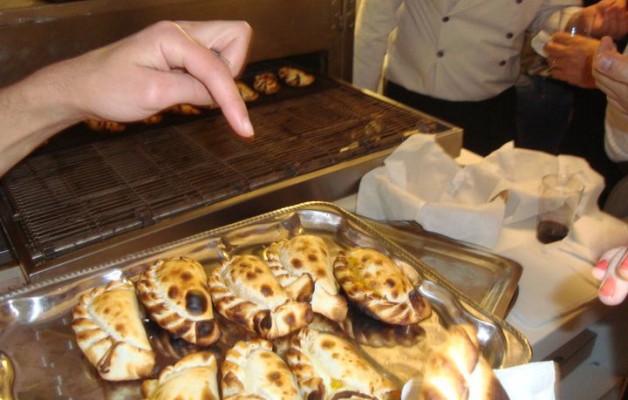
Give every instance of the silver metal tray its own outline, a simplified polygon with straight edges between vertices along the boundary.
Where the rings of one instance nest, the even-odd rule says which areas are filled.
[[[343,248],[354,246],[373,247],[414,268],[423,278],[419,290],[431,302],[434,312],[405,338],[398,330],[382,344],[360,344],[363,351],[387,374],[401,384],[410,377],[420,373],[422,363],[430,349],[449,325],[468,321],[476,326],[484,354],[495,369],[530,362],[531,348],[526,338],[501,318],[488,311],[425,264],[382,234],[376,226],[330,203],[310,202],[282,209],[200,234],[168,245],[125,256],[106,264],[89,267],[79,273],[60,277],[55,280],[27,287],[0,297],[0,349],[11,361],[15,371],[14,396],[21,399],[81,398],[100,399],[140,399],[140,381],[117,383],[105,382],[99,378],[76,345],[71,327],[71,312],[80,294],[91,288],[122,277],[133,278],[151,262],[159,258],[184,255],[196,259],[209,269],[219,264],[227,254],[260,253],[265,246],[277,240],[302,233],[312,233],[324,237],[331,246],[332,254]],[[156,352],[189,352],[189,349],[169,337],[165,346],[162,334],[148,327]],[[362,316],[354,315],[354,326],[366,321]],[[214,351],[220,356],[224,350],[218,347]]]

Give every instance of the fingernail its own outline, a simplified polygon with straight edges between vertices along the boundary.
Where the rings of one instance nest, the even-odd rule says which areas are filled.
[[[615,280],[611,277],[610,277],[604,281],[601,286],[599,291],[599,295],[605,297],[611,297],[614,295],[615,291]]]
[[[246,118],[242,120],[243,137],[253,137],[254,135],[254,131],[253,127],[249,118]]]
[[[609,70],[611,68],[613,61],[610,57],[605,56],[601,56],[598,61],[598,69],[605,71]]]

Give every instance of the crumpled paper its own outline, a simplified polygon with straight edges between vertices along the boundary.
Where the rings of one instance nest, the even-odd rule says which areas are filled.
[[[554,400],[556,397],[556,386],[557,370],[553,361],[544,361],[525,364],[518,366],[494,370],[498,379],[511,400]],[[407,381],[402,389],[401,400],[417,400],[421,382],[419,378]]]
[[[538,215],[538,199],[541,177],[549,173],[562,172],[577,174],[585,187],[577,212],[578,216],[593,215],[598,212],[597,200],[604,187],[604,180],[583,158],[566,155],[556,156],[537,151],[515,148],[512,142],[506,144],[477,163],[465,166],[458,165],[434,140],[432,135],[415,134],[409,137],[384,161],[384,165],[369,172],[362,178],[357,196],[356,213],[377,220],[415,220],[426,230],[442,234],[455,239],[492,249],[498,241],[502,226],[530,218]]]

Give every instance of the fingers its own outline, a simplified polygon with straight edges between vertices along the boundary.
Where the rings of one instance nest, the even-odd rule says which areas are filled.
[[[194,40],[207,49],[211,49],[225,61],[229,67],[233,77],[238,76],[246,63],[249,48],[252,36],[252,30],[248,23],[241,21],[217,21],[210,24],[200,22],[180,21],[176,23]]]
[[[233,78],[240,70],[245,61],[250,36],[246,36],[248,24],[228,23],[205,24],[181,22],[178,26],[181,30],[182,35],[171,37],[162,44],[163,56],[170,69],[183,69],[203,86],[207,92],[207,99],[211,99],[220,106],[227,120],[236,133],[243,137],[251,137],[254,133],[249,118],[247,108],[240,95]],[[190,84],[193,92],[197,96],[202,90],[201,86],[184,78],[180,84]],[[216,34],[215,38],[200,38],[204,42],[199,42],[195,38],[203,35],[210,36]],[[173,73],[173,78],[182,78]],[[244,37],[237,36],[244,32]]]
[[[598,296],[601,302],[607,305],[617,305],[624,301],[628,293],[628,280],[624,279],[628,271],[628,259],[626,247],[620,247],[611,250],[603,255],[603,256],[593,269],[593,276],[601,282],[598,292]]]

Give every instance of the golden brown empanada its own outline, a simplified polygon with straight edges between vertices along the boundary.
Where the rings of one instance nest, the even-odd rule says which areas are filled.
[[[313,235],[299,235],[292,238],[273,243],[272,245],[265,249],[264,254],[268,264],[283,286],[287,286],[304,274],[308,274],[314,279],[315,287],[311,302],[313,311],[321,314],[335,321],[341,321],[345,319],[347,314],[347,302],[345,297],[339,293],[339,287],[334,276],[332,261],[327,244],[321,237]]]
[[[314,75],[308,73],[298,68],[291,67],[285,66],[287,67],[282,67],[278,70],[278,74],[280,78],[288,85],[292,87],[304,87],[312,84],[315,80]]]
[[[220,329],[214,318],[211,296],[207,284],[207,276],[201,264],[187,257],[179,257],[157,261],[147,267],[136,282],[138,296],[151,318],[162,327],[174,335],[199,346],[207,346],[216,342],[220,336]]]
[[[475,327],[467,323],[451,326],[443,343],[435,348],[429,355],[426,363],[418,400],[450,400],[483,399],[507,400],[509,397],[498,380],[493,370],[481,353]]]
[[[312,279],[307,275],[294,282],[305,292],[300,296],[292,294],[301,300],[294,300],[280,283],[263,260],[254,255],[239,255],[228,260],[218,267],[212,270],[209,276],[209,285],[213,302],[217,311],[227,319],[240,325],[266,339],[274,339],[291,333],[306,325],[311,321],[313,314],[309,301],[314,287]]]
[[[209,352],[202,351],[190,354],[182,358],[175,364],[164,368],[160,373],[158,379],[145,380],[142,384],[142,393],[146,400],[171,400],[175,399],[196,400],[220,400],[220,396],[217,378],[218,368],[215,356]]]
[[[400,267],[389,257],[374,249],[354,247],[346,252],[339,252],[334,263],[334,275],[347,296],[364,312],[387,323],[399,325],[406,325],[416,323],[430,315],[431,309],[430,305],[413,285]]]
[[[275,94],[279,91],[281,87],[275,74],[271,72],[263,72],[255,75],[253,83],[253,88],[257,91],[264,94],[269,95]]]
[[[139,379],[150,375],[155,365],[155,354],[151,347],[143,325],[140,309],[132,283],[126,280],[109,282],[106,286],[97,287],[82,295],[74,309],[72,327],[76,336],[77,343],[87,358],[96,368],[102,379],[114,381]]]
[[[254,101],[258,99],[260,94],[254,90],[245,83],[241,81],[236,81],[236,85],[242,98],[244,102],[250,102]]]
[[[248,341],[238,341],[234,347],[228,350],[225,355],[225,360],[222,366],[222,379],[221,383],[223,399],[228,400],[239,398],[257,398],[267,400],[297,400],[302,399],[298,384],[290,369],[283,359],[273,351],[272,345],[269,341],[262,339],[255,339]]]
[[[330,332],[321,332],[307,327],[302,329],[292,337],[291,346],[285,355],[286,360],[297,379],[299,383],[303,397],[309,399],[335,399],[356,398],[385,400],[396,399],[400,398],[400,388],[393,381],[382,374],[360,353],[355,344],[347,339]]]

